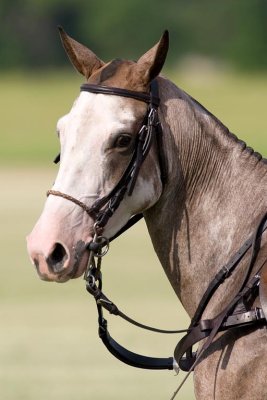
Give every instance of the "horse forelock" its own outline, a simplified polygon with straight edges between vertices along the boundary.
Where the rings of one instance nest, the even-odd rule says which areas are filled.
[[[92,84],[110,86],[131,90],[136,91],[144,92],[148,91],[147,83],[144,78],[140,73],[136,62],[132,61],[125,60],[119,59],[114,59],[99,69],[92,75],[88,78],[88,83]]]

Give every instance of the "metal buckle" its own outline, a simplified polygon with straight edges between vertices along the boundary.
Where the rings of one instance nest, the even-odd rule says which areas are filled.
[[[179,366],[176,360],[175,359],[174,357],[173,360],[173,369],[175,372],[176,377],[179,373],[180,371],[180,370]]]
[[[89,270],[88,276],[86,280],[87,281],[87,285],[90,289],[91,292],[95,292],[96,288],[96,279],[93,273],[92,274],[92,270],[93,269]]]
[[[153,125],[155,117],[157,111],[156,109],[152,107],[149,112],[148,117],[149,125]]]
[[[103,236],[99,236],[98,233],[98,227],[97,223],[95,223],[94,228],[95,234],[92,241],[88,246],[89,250],[89,257],[88,261],[87,266],[84,273],[84,278],[88,283],[91,287],[92,281],[92,277],[94,278],[93,287],[95,284],[95,277],[93,273],[92,272],[95,268],[95,258],[99,259],[99,264],[97,268],[98,269],[100,270],[102,256],[103,258],[107,253],[109,249],[109,239]]]
[[[224,277],[225,279],[229,277],[230,275],[230,269],[225,265],[226,266],[222,266],[224,267],[222,268],[224,273]]]
[[[96,245],[96,251],[93,251],[96,258],[101,258],[105,256],[108,253],[109,249],[109,239],[104,236],[98,236],[96,242],[94,242]]]

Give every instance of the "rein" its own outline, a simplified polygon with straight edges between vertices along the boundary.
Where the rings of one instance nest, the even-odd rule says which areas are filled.
[[[244,306],[244,302],[249,296],[256,297],[258,294],[258,287],[260,279],[259,273],[267,261],[266,259],[256,273],[250,279],[250,272],[256,261],[259,250],[259,243],[264,232],[267,228],[267,214],[265,214],[258,226],[254,235],[250,237],[230,260],[216,275],[208,287],[202,298],[188,329],[178,330],[165,330],[151,327],[140,323],[134,320],[123,313],[119,309],[102,291],[102,281],[101,264],[103,256],[107,253],[109,244],[108,239],[98,235],[96,229],[93,241],[89,244],[90,252],[90,256],[87,269],[84,276],[86,283],[86,289],[95,299],[98,311],[99,335],[105,345],[112,354],[125,363],[135,367],[149,369],[173,369],[178,373],[180,369],[184,371],[191,372],[200,358],[204,350],[208,348],[217,333],[232,328],[241,328],[253,325],[266,325],[265,315],[262,309],[258,307],[252,310],[247,310],[244,312],[232,312],[234,308],[238,305]],[[178,343],[175,349],[174,358],[170,357],[166,359],[146,357],[130,352],[113,340],[109,334],[107,327],[107,322],[103,317],[103,308],[112,314],[120,317],[132,324],[141,328],[155,332],[168,334],[183,333],[187,333]],[[229,278],[242,259],[250,248],[252,248],[252,252],[247,273],[242,287],[234,298],[221,313],[212,319],[201,320],[201,317],[213,295],[219,286]],[[200,354],[192,353],[192,347],[201,340],[206,338],[208,339]]]
[[[141,219],[144,215],[140,214],[134,215],[120,231],[109,240],[101,235],[103,229],[115,212],[126,195],[131,196],[133,192],[140,169],[150,150],[153,140],[157,142],[158,158],[160,167],[162,186],[166,184],[167,176],[165,159],[163,155],[162,136],[162,130],[158,115],[159,98],[157,81],[155,80],[151,83],[150,94],[137,92],[118,88],[87,84],[81,85],[81,91],[126,97],[147,103],[148,107],[142,126],[138,133],[136,144],[131,160],[119,181],[107,195],[95,201],[91,207],[69,195],[55,190],[48,190],[47,195],[59,196],[78,205],[94,219],[94,237],[87,247],[90,253],[87,267],[84,276],[87,291],[95,298],[98,314],[99,335],[103,343],[112,354],[121,361],[134,367],[157,370],[162,369],[173,369],[178,373],[180,368],[188,373],[172,397],[174,398],[190,373],[201,359],[203,352],[207,350],[212,343],[217,333],[233,328],[241,328],[249,326],[257,327],[266,325],[267,305],[262,304],[262,308],[257,307],[252,310],[246,305],[259,296],[259,290],[260,274],[267,261],[261,265],[256,274],[252,274],[260,248],[262,234],[267,228],[267,212],[262,218],[253,236],[249,238],[227,264],[220,269],[208,286],[191,321],[189,328],[184,330],[175,330],[169,331],[151,327],[137,322],[122,312],[102,291],[102,283],[101,262],[109,247],[109,243]],[[103,315],[103,308],[111,314],[119,316],[128,322],[141,328],[160,333],[186,333],[175,348],[174,357],[162,358],[148,357],[134,353],[124,348],[111,337],[108,331],[107,322]],[[201,320],[202,316],[217,288],[228,279],[237,267],[250,248],[252,249],[250,259],[244,280],[239,291],[220,314],[211,319]],[[207,339],[199,353],[193,353],[192,349],[193,345],[206,338]],[[56,160],[59,161],[59,155]]]

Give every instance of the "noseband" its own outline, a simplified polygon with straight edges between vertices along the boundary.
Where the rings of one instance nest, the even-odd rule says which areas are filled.
[[[158,115],[159,98],[158,93],[158,85],[155,79],[151,84],[150,93],[138,92],[119,88],[88,84],[83,84],[80,91],[84,91],[98,94],[113,95],[122,97],[126,97],[147,103],[148,107],[141,128],[138,133],[136,142],[132,157],[127,167],[122,176],[113,189],[105,196],[96,200],[90,208],[84,203],[72,196],[56,190],[47,190],[47,196],[52,195],[61,197],[74,203],[82,208],[89,216],[95,220],[95,225],[101,232],[109,220],[113,215],[126,195],[131,196],[133,192],[140,169],[150,150],[153,140],[156,140],[157,144],[159,164],[160,168],[162,185],[164,185],[166,180],[166,166],[162,151],[162,130]],[[133,220],[140,219],[142,215],[135,216]],[[60,159],[57,156],[57,161]]]

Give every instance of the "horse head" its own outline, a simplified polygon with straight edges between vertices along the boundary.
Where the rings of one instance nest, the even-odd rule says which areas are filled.
[[[81,276],[85,269],[88,261],[87,247],[94,235],[95,217],[89,212],[84,212],[101,199],[108,195],[120,180],[132,159],[138,135],[148,108],[146,102],[133,98],[81,91],[69,113],[58,120],[57,129],[61,147],[59,171],[52,189],[46,201],[42,214],[27,239],[29,255],[38,272],[39,276],[44,280],[62,282]],[[116,88],[148,94],[151,81],[157,77],[163,66],[168,51],[168,32],[164,33],[160,41],[136,62],[117,59],[105,64],[90,50],[70,37],[60,28],[60,34],[63,46],[72,64],[86,79],[87,85],[93,85]],[[106,237],[111,237],[136,213],[144,211],[156,203],[161,194],[162,189],[155,145],[153,142],[151,149],[140,169],[133,192],[124,196],[118,207],[103,229]],[[58,196],[53,194],[65,194]]]

